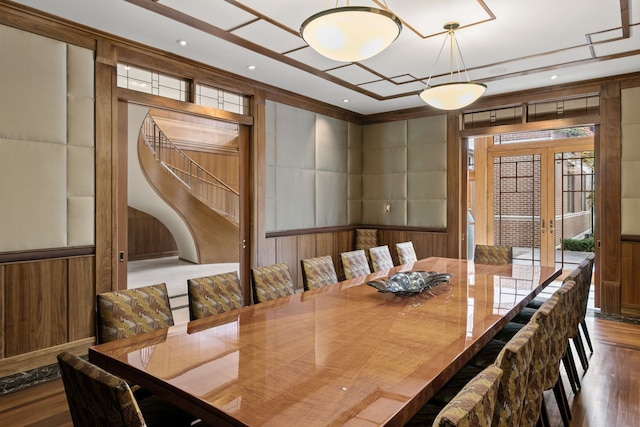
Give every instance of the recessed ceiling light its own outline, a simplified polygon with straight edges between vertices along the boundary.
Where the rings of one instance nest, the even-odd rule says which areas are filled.
[[[344,104],[345,103],[347,103],[351,100],[347,99],[343,99]]]
[[[554,80],[558,78],[558,76],[557,75],[553,75],[550,77],[552,81],[553,80]]]
[[[180,39],[175,42],[181,46],[185,46],[189,43],[185,40]]]
[[[254,65],[249,65],[246,67],[250,70],[255,70],[256,68],[256,66]]]

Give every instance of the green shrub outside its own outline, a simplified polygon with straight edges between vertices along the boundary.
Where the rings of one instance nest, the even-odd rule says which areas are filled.
[[[581,252],[594,252],[594,239],[592,236],[591,238],[579,239],[563,239],[563,249],[565,250]]]

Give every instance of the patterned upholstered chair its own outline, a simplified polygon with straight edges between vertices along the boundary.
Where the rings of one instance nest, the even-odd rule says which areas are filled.
[[[582,271],[579,284],[581,291],[580,295],[579,312],[578,320],[583,333],[591,353],[593,353],[593,348],[585,319],[589,297],[590,290],[593,270],[595,258],[595,254],[590,253],[580,265]],[[585,368],[585,370],[588,369],[588,362]]]
[[[459,427],[468,426],[487,427],[491,426],[492,419],[495,408],[498,388],[503,372],[499,367],[491,365],[472,378],[454,398],[443,407],[431,402],[427,403],[405,426]]]
[[[528,384],[529,372],[535,344],[538,340],[537,335],[540,327],[534,323],[529,323],[516,334],[506,345],[499,354],[495,364],[501,368],[504,372],[499,386],[496,407],[493,417],[493,425],[519,427]]]
[[[361,276],[366,275],[371,273],[371,271],[365,255],[365,251],[361,249],[353,251],[341,253],[341,258],[346,279],[350,279]]]
[[[401,264],[406,264],[416,262],[417,258],[413,244],[410,240],[409,242],[396,243],[396,249],[400,265]]]
[[[383,246],[374,247],[369,249],[371,263],[374,272],[385,270],[395,267],[394,266],[393,262],[388,246]]]
[[[283,263],[273,265],[253,268],[251,271],[253,290],[254,302],[258,303],[272,300],[294,294],[295,290],[293,282],[287,265]]]
[[[97,298],[98,342],[103,343],[159,329],[168,328],[174,324],[166,284],[162,283],[143,287],[99,294]]]
[[[303,287],[305,291],[322,287],[334,283],[338,282],[337,276],[333,262],[332,257],[329,255],[319,257],[301,260]]]
[[[154,396],[137,401],[127,383],[121,379],[88,362],[83,359],[68,352],[62,352],[57,357],[73,423],[76,426],[132,427],[151,426],[191,426],[195,417]]]
[[[558,297],[551,297],[533,316],[531,321],[539,326],[539,330],[536,337],[527,386],[520,425],[524,427],[535,427],[538,423],[539,419],[542,414],[542,407],[544,400],[545,381],[548,368],[550,364],[560,363],[561,354],[554,348],[555,344],[553,338],[555,332],[559,311],[561,308],[558,304]],[[546,420],[546,409],[543,414]],[[548,425],[548,423],[542,425]]]
[[[377,229],[355,229],[355,242],[354,246],[355,250],[364,250],[366,259],[369,264],[370,262],[370,258],[369,249],[378,245]]]
[[[193,320],[240,308],[244,306],[244,300],[237,272],[232,272],[191,279],[187,280],[190,320]]]
[[[512,263],[513,256],[512,247],[506,246],[477,245],[475,245],[474,262],[480,264],[508,264]]]

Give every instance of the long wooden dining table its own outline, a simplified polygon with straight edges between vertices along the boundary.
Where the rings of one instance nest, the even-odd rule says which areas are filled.
[[[90,361],[165,398],[212,425],[259,426],[400,426],[407,422],[450,378],[542,289],[560,274],[560,269],[528,265],[482,265],[464,260],[433,257],[336,284],[156,331],[91,347],[88,352]],[[366,284],[369,280],[383,279],[395,272],[419,270],[451,273],[451,280],[416,295],[400,295],[379,292]]]

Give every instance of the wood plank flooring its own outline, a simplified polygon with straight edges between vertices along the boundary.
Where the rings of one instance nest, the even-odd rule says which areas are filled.
[[[579,372],[582,376],[582,389],[575,397],[566,381],[565,386],[572,409],[572,427],[594,427],[613,425],[620,427],[637,426],[640,422],[640,325],[636,325],[589,317],[587,321],[594,348],[588,371],[584,374],[578,362]],[[72,426],[61,379],[50,382],[0,397],[0,426],[61,427]],[[561,427],[562,424],[552,392],[545,392],[552,427]]]

